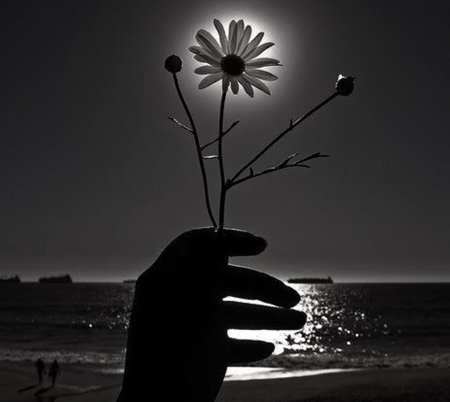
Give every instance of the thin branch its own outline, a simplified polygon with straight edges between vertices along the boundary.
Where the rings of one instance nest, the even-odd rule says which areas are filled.
[[[230,183],[228,188],[231,188],[237,185],[247,181],[258,177],[264,175],[280,171],[289,168],[294,168],[299,167],[306,168],[310,168],[310,166],[306,165],[285,165],[287,166],[279,167],[274,167],[266,169],[260,172],[254,173],[253,175],[249,174],[249,175],[234,181],[231,185]]]
[[[297,154],[292,155],[276,166],[265,169],[259,172],[255,173],[252,168],[249,168],[249,172],[247,176],[243,177],[232,182],[229,180],[227,183],[228,189],[229,189],[237,185],[260,176],[280,171],[289,168],[310,168],[310,166],[303,163],[316,158],[328,157],[329,155],[320,154],[320,152],[318,152],[295,162],[289,163]]]
[[[320,153],[320,151],[309,156],[295,162],[294,163],[294,164],[298,164],[303,163],[310,160],[318,158],[322,158],[329,157],[329,155],[323,154]]]
[[[240,123],[239,119],[238,121],[233,122],[231,126],[223,133],[222,138],[232,130],[236,125]],[[211,145],[212,145],[218,141],[219,139],[219,137],[217,137],[217,138],[202,146],[201,145],[201,149],[202,151]]]
[[[193,130],[185,125],[181,123],[181,122],[176,119],[172,117],[168,116],[167,118],[183,129],[189,131],[191,133],[193,133]]]
[[[288,157],[278,165],[275,167],[282,167],[288,165],[289,162],[299,154],[297,153],[295,153],[293,154]]]
[[[176,73],[172,73],[173,77],[175,86],[179,97],[181,101],[187,116],[190,122],[192,133],[194,138],[196,150],[201,172],[203,182],[204,192],[207,210],[211,221],[214,227],[217,227],[217,223],[214,217],[211,206],[210,201],[208,185],[207,176],[203,158],[202,155],[198,133],[191,113],[182,94],[181,90]]]
[[[234,121],[230,126],[223,134],[223,136],[224,136],[231,131],[234,127],[240,123],[240,120],[236,120],[238,121]]]
[[[335,92],[305,114],[294,122],[291,120],[289,126],[282,132],[278,135],[268,144],[254,157],[239,170],[228,182],[232,184],[235,183],[240,175],[250,167],[273,146],[297,126],[304,121],[309,117],[328,103],[339,95],[339,93]]]

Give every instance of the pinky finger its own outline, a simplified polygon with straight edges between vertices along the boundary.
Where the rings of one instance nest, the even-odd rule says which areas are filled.
[[[234,365],[246,363],[250,363],[256,361],[265,359],[269,357],[273,352],[275,348],[273,344],[261,341],[247,340],[243,340],[229,339],[229,352],[228,365]]]

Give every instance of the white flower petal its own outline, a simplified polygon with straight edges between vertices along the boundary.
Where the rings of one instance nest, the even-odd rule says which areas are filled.
[[[228,75],[226,74],[224,74],[222,84],[222,91],[225,92],[227,91],[230,84],[230,79]]]
[[[197,46],[187,49],[189,50],[193,53],[199,55],[207,55],[215,59],[219,59],[219,58],[216,53],[211,52],[207,47],[203,46]],[[197,35],[196,38],[197,40]]]
[[[238,80],[241,85],[242,85],[246,93],[252,98],[254,97],[254,92],[253,88],[244,75],[242,75],[238,77]]]
[[[278,60],[271,58],[261,58],[257,59],[254,59],[245,63],[247,68],[258,68],[270,66],[281,66],[281,62]]]
[[[206,66],[201,66],[203,67],[199,67],[194,70],[194,73],[201,75],[213,74],[216,73],[221,72],[221,71],[220,67]]]
[[[251,26],[249,24],[245,29],[241,39],[238,44],[236,51],[236,55],[240,55],[243,50],[248,44],[251,36],[252,30]]]
[[[245,77],[248,81],[250,84],[269,95],[271,95],[270,89],[261,81],[257,78],[255,78],[247,74],[246,73]]]
[[[214,24],[217,31],[218,32],[222,48],[224,54],[228,54],[229,51],[228,46],[228,40],[226,36],[225,30],[222,24],[218,19],[214,19]]]
[[[238,81],[236,77],[231,77],[231,87],[232,91],[234,94],[238,94],[239,90],[239,86]]]
[[[228,27],[228,35],[223,25],[218,19],[214,19],[214,25],[219,37],[219,42],[210,33],[202,29],[197,31],[196,38],[199,46],[192,46],[187,49],[194,54],[194,59],[207,65],[196,68],[194,72],[200,75],[206,75],[199,84],[199,88],[204,89],[222,79],[222,91],[227,91],[230,86],[233,93],[238,94],[241,85],[244,89],[248,96],[254,97],[254,87],[270,95],[271,91],[266,84],[261,81],[274,81],[278,77],[270,72],[260,69],[265,67],[281,65],[280,61],[272,58],[265,57],[257,59],[258,56],[273,45],[273,43],[267,43],[260,45],[265,33],[260,32],[251,41],[252,29],[250,25],[246,26],[243,20],[232,20]],[[228,74],[223,70],[222,63],[224,56],[233,54],[242,59],[244,72],[238,76]]]
[[[202,47],[198,46],[192,46],[187,49],[196,55],[201,56],[205,56],[208,58],[212,58],[218,62],[220,63],[220,59],[215,56],[213,57],[210,52],[206,50]]]
[[[208,32],[206,30],[200,29],[195,37],[197,41],[204,49],[209,51],[213,57],[214,56],[220,58],[224,56],[224,54],[222,50],[214,37]]]
[[[250,54],[253,50],[257,48],[257,47],[261,41],[265,33],[261,32],[246,46],[246,47],[241,53],[241,57],[245,58],[248,54]]]
[[[269,81],[274,81],[278,79],[278,77],[271,73],[263,70],[253,69],[251,70],[246,71],[247,75],[249,75],[255,78],[258,78],[262,80]]]
[[[220,67],[220,61],[205,54],[199,54],[201,55],[196,55],[195,54],[194,59],[200,62],[207,63],[215,67]]]
[[[275,44],[271,42],[269,42],[259,46],[254,50],[243,57],[245,61],[253,59],[269,48]]]
[[[191,46],[187,49],[191,52],[195,54],[199,54],[204,53],[203,48],[199,46]]]
[[[244,23],[242,19],[238,21],[236,27],[236,43],[235,54],[237,54],[239,44],[240,44],[244,31]]]
[[[223,74],[224,73],[221,72],[217,73],[209,75],[202,80],[199,84],[199,89],[203,89],[209,86],[222,79],[223,78]]]
[[[237,24],[235,20],[232,20],[229,25],[229,34],[228,38],[229,42],[229,54],[234,54],[237,44]]]

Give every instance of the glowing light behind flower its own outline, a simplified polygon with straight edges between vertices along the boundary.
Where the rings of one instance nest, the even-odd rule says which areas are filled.
[[[289,52],[289,44],[293,41],[286,36],[286,31],[281,28],[282,21],[275,16],[269,14],[257,9],[247,9],[236,7],[232,7],[224,11],[223,6],[214,10],[214,8],[208,9],[208,13],[197,14],[196,17],[192,15],[186,28],[183,34],[184,41],[178,44],[186,70],[192,72],[203,64],[201,64],[192,58],[193,54],[186,50],[191,46],[195,44],[195,35],[200,27],[211,33],[218,43],[220,43],[220,38],[213,23],[214,17],[221,21],[228,35],[228,29],[230,21],[243,19],[246,25],[252,26],[252,39],[260,32],[264,32],[264,37],[262,42],[273,42],[276,44],[263,52],[265,53],[257,57],[273,58],[281,61],[283,65],[282,75],[279,69],[272,67],[265,67],[264,69],[280,77],[275,83],[270,83],[272,92],[272,97],[264,96],[264,94],[257,94],[258,98],[258,102],[252,103],[255,108],[264,108],[267,102],[274,102],[276,98],[280,98],[287,87],[288,82],[285,75],[290,69],[294,55]],[[202,97],[212,100],[211,107],[215,107],[218,96],[222,91],[222,86],[218,84],[210,86],[207,91],[202,91]],[[235,106],[252,101],[242,89],[237,96],[234,96],[233,103]],[[203,77],[197,75],[192,88],[198,90],[198,85]]]
[[[223,91],[227,90],[230,85],[234,94],[238,94],[241,85],[249,97],[254,97],[254,87],[271,96],[271,91],[264,81],[274,81],[279,78],[263,68],[282,65],[279,60],[261,55],[275,44],[271,42],[263,42],[264,32],[255,33],[250,25],[246,25],[243,19],[233,20],[229,23],[228,32],[218,19],[214,19],[214,25],[219,36],[219,41],[215,39],[211,33],[203,29],[198,30],[195,38],[199,46],[190,46],[188,50],[193,53],[196,60],[207,65],[195,69],[195,74],[206,75],[199,84],[199,88],[203,89],[217,82],[222,80]]]

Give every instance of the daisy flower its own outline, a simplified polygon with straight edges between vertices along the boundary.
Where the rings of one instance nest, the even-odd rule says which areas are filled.
[[[225,92],[231,84],[232,93],[238,94],[240,84],[250,97],[254,96],[253,86],[269,95],[271,91],[263,81],[275,81],[277,76],[260,68],[271,66],[281,66],[280,61],[272,58],[256,58],[262,53],[275,44],[270,42],[259,45],[265,33],[261,32],[251,40],[252,30],[250,25],[245,26],[244,21],[231,21],[229,25],[228,38],[223,26],[219,20],[214,19],[214,25],[219,35],[220,45],[210,33],[202,29],[198,31],[195,37],[199,46],[190,46],[188,50],[195,54],[194,59],[207,65],[195,69],[194,73],[207,76],[199,83],[199,89],[203,89],[221,80]]]

